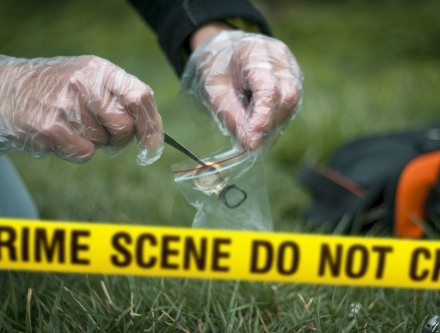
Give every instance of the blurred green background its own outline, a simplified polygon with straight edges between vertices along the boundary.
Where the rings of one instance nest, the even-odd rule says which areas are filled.
[[[266,183],[276,230],[304,230],[301,217],[310,198],[295,182],[295,171],[304,162],[325,163],[333,150],[346,141],[364,135],[417,127],[439,122],[440,116],[440,0],[403,1],[392,0],[266,1],[255,2],[271,24],[275,36],[287,44],[299,61],[306,79],[302,110],[266,158]],[[260,313],[271,331],[286,331],[353,332],[368,331],[383,332],[396,331],[421,332],[428,314],[438,313],[438,292],[386,289],[309,286],[300,284],[242,283],[123,277],[56,274],[10,274],[9,283],[0,275],[2,310],[0,323],[7,323],[20,331],[31,331],[32,326],[55,327],[60,331],[87,327],[87,331],[94,331],[90,318],[109,331],[137,331],[136,327],[151,326],[149,311],[158,318],[163,308],[176,318],[175,326],[182,325],[192,332],[201,331],[200,325],[211,320],[220,331],[231,332],[238,326],[224,317],[234,319],[238,305],[246,323],[241,331],[264,332],[255,313]],[[179,82],[158,46],[154,35],[127,1],[119,0],[69,1],[41,0],[0,0],[0,54],[26,58],[93,54],[110,60],[153,87],[166,130],[199,155],[210,153],[228,143],[204,115],[195,113],[186,114],[177,99]],[[115,159],[108,159],[98,151],[92,160],[82,165],[74,165],[51,156],[43,160],[35,160],[23,153],[9,154],[28,186],[44,219],[79,221],[110,221],[119,223],[190,226],[195,212],[175,186],[170,166],[186,158],[180,153],[167,146],[162,158],[150,167],[136,166],[136,149],[135,145]],[[362,302],[365,316],[358,322],[350,317],[350,306],[355,302]],[[135,294],[135,311],[145,315],[133,318],[125,310]],[[104,299],[102,280],[116,304],[102,303],[99,295]],[[161,322],[156,332],[171,332],[175,327]],[[33,289],[32,303],[28,298],[28,287]]]
[[[440,108],[440,1],[273,1],[260,1],[256,3],[271,25],[275,36],[287,44],[299,61],[306,78],[306,86],[301,112],[266,158],[267,188],[276,230],[294,230],[310,198],[295,182],[295,171],[304,161],[324,163],[334,149],[347,140],[367,134],[420,126],[438,121]],[[130,4],[122,0],[60,1],[2,0],[0,4],[0,54],[29,58],[92,54],[108,59],[141,79],[153,88],[166,131],[199,155],[210,153],[228,143],[203,114],[186,114],[178,100],[179,81],[159,48],[154,35]],[[171,165],[186,158],[168,146],[159,161],[147,168],[135,165],[136,149],[134,145],[115,159],[107,159],[99,150],[91,161],[83,165],[73,165],[51,156],[43,160],[35,160],[23,153],[9,154],[29,188],[38,206],[42,219],[81,221],[109,221],[123,223],[190,226],[195,212],[179,192],[173,181]]]

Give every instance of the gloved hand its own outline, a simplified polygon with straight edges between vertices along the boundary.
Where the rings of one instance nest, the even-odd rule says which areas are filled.
[[[183,95],[188,94],[198,100],[210,111],[224,135],[231,134],[235,142],[248,149],[264,153],[268,151],[282,133],[297,111],[303,86],[303,76],[297,63],[287,46],[278,40],[260,35],[235,31],[222,31],[209,38],[197,47],[189,60],[182,77],[182,86],[181,91]]]
[[[93,56],[26,59],[19,59],[0,55],[0,153],[15,150],[23,150],[36,158],[43,158],[52,151],[59,157],[74,163],[81,163],[91,159],[96,148],[102,148],[106,155],[115,156],[125,148],[136,134],[138,142],[139,152],[136,162],[141,165],[151,164],[160,157],[163,150],[163,135],[161,118],[157,111],[151,88],[109,61]]]

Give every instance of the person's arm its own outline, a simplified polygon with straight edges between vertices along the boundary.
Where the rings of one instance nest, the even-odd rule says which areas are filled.
[[[210,37],[222,31],[228,31],[235,30],[231,26],[223,22],[219,21],[213,21],[215,22],[210,22],[202,26],[197,29],[191,34],[189,43],[191,51],[192,52],[197,49],[197,47]]]
[[[194,32],[201,27],[209,23],[216,21],[222,21],[239,29],[241,25],[246,26],[246,30],[250,30],[267,35],[271,34],[270,29],[266,21],[259,11],[255,9],[248,0],[161,0],[129,0],[158,36],[159,42],[178,75],[181,76],[191,50],[189,44],[189,39]]]
[[[218,120],[217,123],[224,134],[230,134],[243,148],[267,152],[297,112],[303,85],[303,77],[295,58],[284,43],[264,35],[270,35],[269,27],[259,12],[247,0],[130,0],[158,34],[160,44],[178,73],[182,78],[182,89],[202,102]],[[257,26],[259,33],[254,34],[235,29],[230,23],[234,18]],[[186,61],[185,54],[191,54],[190,60]],[[263,149],[259,149],[264,141]]]

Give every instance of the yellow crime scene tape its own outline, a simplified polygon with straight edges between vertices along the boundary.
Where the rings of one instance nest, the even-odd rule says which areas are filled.
[[[436,289],[440,287],[440,241],[424,241],[279,233],[217,230],[85,223],[47,222],[30,220],[0,219],[0,270],[17,270],[74,273],[118,274],[194,278],[234,279],[258,281],[299,282],[305,283]]]

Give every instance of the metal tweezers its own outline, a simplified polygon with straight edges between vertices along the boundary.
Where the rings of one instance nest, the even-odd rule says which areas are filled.
[[[200,158],[178,142],[165,132],[164,133],[164,141],[169,145],[180,151],[195,161],[199,164],[203,166],[208,167]]]

